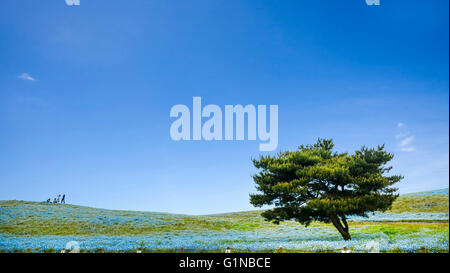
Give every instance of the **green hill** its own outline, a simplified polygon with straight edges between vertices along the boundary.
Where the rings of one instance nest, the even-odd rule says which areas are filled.
[[[267,222],[260,216],[261,211],[251,211],[201,216],[196,216],[162,213],[100,209],[66,204],[51,204],[23,201],[0,201],[0,251],[22,251],[29,248],[39,251],[63,248],[69,240],[81,241],[86,252],[104,249],[110,251],[127,251],[141,246],[151,251],[183,248],[192,251],[214,251],[230,246],[241,251],[272,251],[281,245],[293,251],[317,251],[338,249],[344,244],[359,250],[364,249],[365,242],[374,238],[385,244],[384,251],[390,251],[398,248],[402,251],[415,251],[425,244],[437,251],[448,250],[448,189],[439,191],[401,195],[393,206],[392,211],[374,214],[367,218],[356,217],[350,218],[353,238],[351,242],[343,242],[337,232],[330,224],[314,223],[309,227],[304,227],[293,221],[288,221],[278,225]]]
[[[25,201],[0,201],[0,233],[39,235],[51,234],[56,235],[96,235],[100,234],[117,235],[130,235],[172,231],[180,232],[185,231],[230,229],[240,231],[245,231],[257,228],[264,228],[273,227],[274,225],[263,220],[260,215],[261,211],[251,211],[199,216],[184,215],[164,213],[99,209],[73,205],[49,204]],[[384,214],[379,213],[367,219],[374,221],[381,217],[384,221],[425,220],[441,220],[434,217],[439,213],[446,214],[448,219],[449,202],[448,189],[440,191],[408,194],[400,196],[395,202],[391,211]],[[417,215],[423,218],[416,218]]]
[[[444,213],[449,211],[449,189],[447,189],[407,194],[399,196],[394,203],[392,208],[392,212],[442,212]]]

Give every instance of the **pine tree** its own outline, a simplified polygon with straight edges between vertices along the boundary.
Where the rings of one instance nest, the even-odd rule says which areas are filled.
[[[277,157],[269,156],[261,156],[259,160],[253,159],[253,164],[260,171],[253,176],[258,193],[250,195],[250,203],[258,208],[266,204],[274,207],[261,213],[264,218],[277,224],[285,220],[294,220],[307,226],[313,221],[319,221],[333,224],[345,240],[351,240],[347,219],[349,215],[367,216],[369,212],[384,211],[390,209],[394,200],[398,197],[396,188],[390,187],[401,180],[403,176],[386,176],[392,167],[386,167],[386,163],[393,159],[393,154],[386,152],[383,145],[371,149],[363,147],[352,155],[333,152],[334,143],[331,139],[319,139],[315,145],[301,145],[297,151],[280,153]]]

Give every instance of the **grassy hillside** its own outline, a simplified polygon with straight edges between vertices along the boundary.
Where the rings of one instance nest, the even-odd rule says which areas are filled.
[[[394,203],[392,211],[383,214],[377,213],[369,218],[353,217],[351,221],[352,242],[344,242],[331,224],[315,223],[306,228],[292,221],[285,222],[278,226],[267,222],[260,216],[261,211],[253,211],[201,216],[196,216],[146,212],[107,210],[79,206],[20,201],[0,201],[0,251],[12,251],[30,248],[39,251],[63,248],[68,241],[73,240],[80,241],[86,250],[104,249],[110,251],[128,251],[139,246],[151,251],[177,249],[182,247],[194,251],[216,251],[228,246],[241,251],[272,251],[280,246],[293,251],[318,251],[338,249],[345,245],[357,250],[363,249],[366,241],[373,239],[382,242],[384,251],[402,250],[416,251],[423,246],[439,251],[448,250],[448,189],[444,191],[403,195]]]
[[[261,211],[253,211],[201,216],[195,216],[148,212],[110,210],[71,205],[50,204],[22,201],[0,201],[0,234],[33,235],[131,235],[168,232],[177,232],[207,230],[227,230],[246,231],[264,228],[274,228],[275,225],[264,221],[260,215]],[[377,213],[369,218],[354,217],[352,221],[377,221],[381,216],[383,221],[430,221],[448,219],[448,189],[445,191],[401,195],[394,204],[392,210],[388,213]]]
[[[106,235],[131,235],[155,233],[192,231],[203,230],[216,230],[227,229],[244,230],[248,227],[242,223],[239,218],[224,220],[214,217],[192,216],[162,213],[131,211],[124,211],[100,209],[79,206],[19,201],[2,201],[0,204],[0,233],[7,233],[23,235]],[[265,223],[260,219],[252,219],[251,221],[259,225]],[[259,213],[254,212],[255,218],[258,218]]]
[[[444,213],[449,211],[449,188],[445,189],[433,191],[414,193],[402,195],[395,201],[392,208],[392,212],[400,213],[403,212],[444,212]]]

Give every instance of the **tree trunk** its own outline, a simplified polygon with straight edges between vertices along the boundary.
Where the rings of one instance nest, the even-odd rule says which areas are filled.
[[[345,241],[346,240],[351,240],[351,237],[349,233],[349,229],[348,225],[346,221],[345,215],[341,215],[342,221],[344,224],[344,225],[342,224],[340,219],[338,215],[334,214],[330,216],[331,221],[333,224],[337,229]]]

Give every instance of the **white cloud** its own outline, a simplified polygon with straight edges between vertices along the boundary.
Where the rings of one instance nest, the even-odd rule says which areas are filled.
[[[31,76],[27,73],[24,73],[20,75],[19,74],[18,78],[24,80],[31,81],[33,82],[37,80]]]
[[[410,135],[409,133],[404,131],[405,124],[401,122],[399,122],[398,121],[397,126],[400,130],[400,133],[396,134],[395,137],[399,142],[398,143],[398,147],[399,145],[401,151],[406,152],[412,152],[416,150],[417,149],[413,146],[411,146],[412,143],[414,139],[414,136]]]
[[[402,147],[409,145],[414,140],[414,136],[411,136],[407,137],[400,141],[399,145]]]
[[[406,152],[412,152],[416,150],[416,148],[414,147],[405,147],[401,148],[401,151]]]
[[[408,133],[398,133],[400,134],[396,134],[395,137],[397,139],[403,138],[409,135]]]

